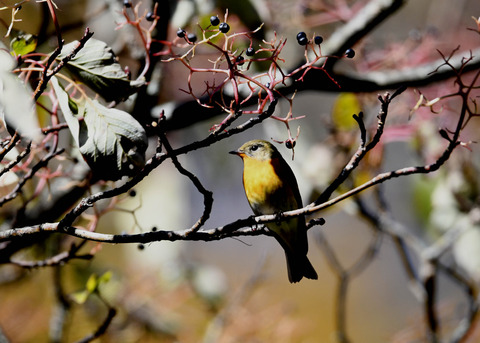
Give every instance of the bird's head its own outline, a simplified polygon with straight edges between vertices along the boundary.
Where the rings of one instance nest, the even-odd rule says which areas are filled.
[[[279,154],[278,150],[269,142],[264,140],[252,140],[245,143],[238,149],[230,152],[231,154],[235,154],[243,158],[247,157],[262,161],[270,160],[275,157]]]

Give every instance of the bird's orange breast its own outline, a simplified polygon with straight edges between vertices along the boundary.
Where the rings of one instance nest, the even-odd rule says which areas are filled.
[[[284,180],[281,179],[277,173],[275,167],[275,161],[271,160],[260,160],[244,156],[244,168],[243,179],[246,195],[249,202],[255,212],[265,214],[272,214],[280,211],[283,206],[279,206],[275,203],[280,202],[284,202],[288,199],[273,199],[273,197],[280,195],[279,193],[286,190]],[[283,194],[282,198],[287,195],[288,194]]]

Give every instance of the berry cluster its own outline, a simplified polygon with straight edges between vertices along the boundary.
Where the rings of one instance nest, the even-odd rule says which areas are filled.
[[[297,43],[302,46],[307,46],[310,42],[305,32],[302,31],[297,34],[296,39],[297,39]],[[353,58],[355,55],[355,51],[350,48],[345,51],[344,56],[348,58]],[[313,38],[314,45],[320,45],[323,41],[323,37],[318,35]]]
[[[279,121],[285,124],[288,134],[288,139],[278,142],[293,150],[299,133],[293,136],[289,124],[294,120],[302,118],[293,114],[293,97],[287,97],[280,92],[277,87],[284,84],[287,79],[293,79],[298,82],[302,82],[305,75],[311,70],[323,70],[334,84],[338,84],[325,70],[322,61],[332,57],[322,55],[320,46],[323,42],[323,37],[318,35],[309,39],[305,32],[298,33],[296,38],[299,45],[305,46],[305,62],[294,70],[287,72],[283,70],[281,66],[284,61],[280,56],[286,40],[275,36],[270,42],[266,41],[254,47],[253,34],[262,27],[252,32],[239,32],[231,33],[231,28],[227,21],[228,13],[223,21],[217,16],[211,16],[209,25],[199,28],[202,36],[198,38],[194,33],[189,33],[183,28],[178,28],[177,37],[186,41],[186,45],[177,39],[166,45],[169,49],[161,54],[169,57],[163,62],[179,61],[190,71],[186,89],[181,90],[189,94],[202,106],[207,107],[220,106],[227,115],[221,123],[213,127],[214,132],[220,132],[227,129],[230,124],[241,114],[261,114],[276,98],[281,97],[290,104],[290,109],[285,116],[272,115],[271,118]],[[201,73],[212,74],[216,78],[205,77],[205,89],[201,93],[191,83],[192,75]],[[194,58],[199,60],[208,47],[218,54],[216,58],[209,54],[208,61],[212,65],[205,67],[200,67],[196,64],[191,63]],[[245,104],[252,104],[252,99],[257,99],[257,106],[247,109],[241,109]],[[251,65],[258,62],[263,62],[259,68],[264,71],[252,71]],[[345,53],[346,57],[352,58],[354,54],[353,49],[348,49]],[[219,93],[221,101],[212,99]],[[307,54],[307,49],[312,50],[313,54]],[[228,87],[232,87],[230,91],[224,92]],[[242,45],[247,47],[242,50]]]
[[[215,27],[218,26],[218,30],[222,33],[227,34],[230,30],[230,26],[225,22],[220,22],[220,19],[216,16],[211,16],[210,18],[210,22],[211,26]],[[182,38],[186,38],[188,43],[194,43],[197,41],[197,37],[195,33],[187,33],[184,29],[180,28],[177,31],[177,37]]]

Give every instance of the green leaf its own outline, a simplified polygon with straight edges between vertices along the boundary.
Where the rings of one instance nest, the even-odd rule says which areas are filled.
[[[41,140],[43,136],[41,133],[40,127],[36,113],[35,106],[32,96],[33,91],[10,71],[15,64],[14,60],[7,50],[0,49],[0,119],[5,122],[26,137],[37,142]]]
[[[422,175],[413,178],[413,188],[412,203],[414,204],[413,209],[418,217],[425,223],[427,223],[429,219],[432,212],[432,194],[438,182],[436,178],[429,177]]]
[[[124,100],[137,91],[138,88],[146,84],[144,81],[130,81],[127,74],[118,62],[111,48],[104,42],[91,38],[86,42],[84,46],[66,65],[67,69],[79,80],[84,83],[97,93],[101,95],[106,101],[120,101]],[[78,45],[79,41],[74,41],[64,46],[60,54],[57,58],[59,61],[69,55]]]
[[[349,130],[357,127],[356,121],[353,118],[353,114],[357,114],[362,111],[361,106],[357,96],[353,93],[341,93],[337,98],[334,104],[332,115],[332,119],[335,125],[338,129],[345,130]]]
[[[98,279],[98,283],[99,285],[104,284],[109,282],[112,276],[112,272],[111,271],[107,271]]]
[[[11,40],[10,45],[12,51],[17,55],[25,55],[35,50],[37,46],[37,37],[31,34],[19,34],[19,35]]]
[[[95,100],[88,100],[85,104],[83,117],[84,121],[80,123],[79,142],[80,151],[87,162],[97,177],[107,180],[115,180],[125,175],[131,175],[144,165],[145,157],[145,151],[147,147],[147,138],[146,133],[142,126],[128,113],[120,110],[106,107]]]

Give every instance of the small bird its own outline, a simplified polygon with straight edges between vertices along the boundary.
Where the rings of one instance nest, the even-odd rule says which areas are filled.
[[[247,199],[255,215],[275,214],[303,207],[302,202],[296,179],[292,171],[277,149],[270,142],[263,140],[253,140],[245,143],[237,150],[229,152],[241,157],[244,164],[243,183]],[[303,215],[283,221],[266,223],[266,225],[283,248],[286,256],[289,281],[293,283],[298,282],[304,277],[311,279],[318,279],[317,274],[307,257],[308,245],[305,217]]]

